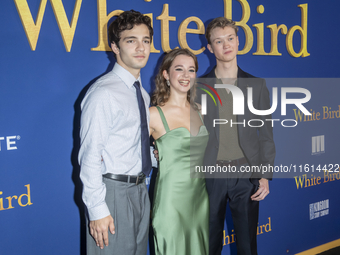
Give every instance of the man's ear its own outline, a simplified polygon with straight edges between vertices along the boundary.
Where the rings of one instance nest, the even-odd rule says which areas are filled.
[[[210,44],[207,44],[207,46],[208,50],[212,53],[214,53],[212,48]]]
[[[118,47],[116,43],[114,42],[111,43],[111,48],[113,52],[114,52],[117,56],[119,53],[120,52]]]

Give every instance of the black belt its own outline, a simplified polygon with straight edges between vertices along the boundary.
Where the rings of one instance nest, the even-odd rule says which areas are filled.
[[[245,157],[242,158],[234,160],[217,160],[216,164],[222,167],[225,166],[238,166],[248,163]]]
[[[145,178],[146,177],[144,173],[140,173],[138,176],[128,175],[119,175],[108,173],[106,174],[104,174],[103,177],[114,180],[124,182],[131,183],[135,183],[136,185],[140,184],[144,182]]]

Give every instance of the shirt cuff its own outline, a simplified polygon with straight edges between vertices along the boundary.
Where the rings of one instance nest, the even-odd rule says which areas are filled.
[[[97,206],[93,208],[88,208],[89,218],[90,221],[98,220],[106,217],[110,215],[110,212],[106,203],[104,203],[102,204]]]

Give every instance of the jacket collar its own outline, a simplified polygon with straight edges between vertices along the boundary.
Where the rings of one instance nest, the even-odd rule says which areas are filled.
[[[248,76],[246,72],[244,72],[238,65],[238,69],[237,78],[247,78]],[[206,75],[206,78],[216,78],[215,72],[216,66]]]

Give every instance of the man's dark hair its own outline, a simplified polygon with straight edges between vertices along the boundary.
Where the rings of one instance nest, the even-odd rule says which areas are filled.
[[[119,42],[121,38],[121,33],[126,30],[131,30],[136,25],[144,24],[148,27],[150,36],[150,40],[152,41],[153,31],[153,29],[151,25],[151,19],[147,16],[144,15],[137,11],[131,10],[130,11],[126,11],[120,14],[110,25],[108,29],[109,37],[110,42],[116,44],[119,49]]]

